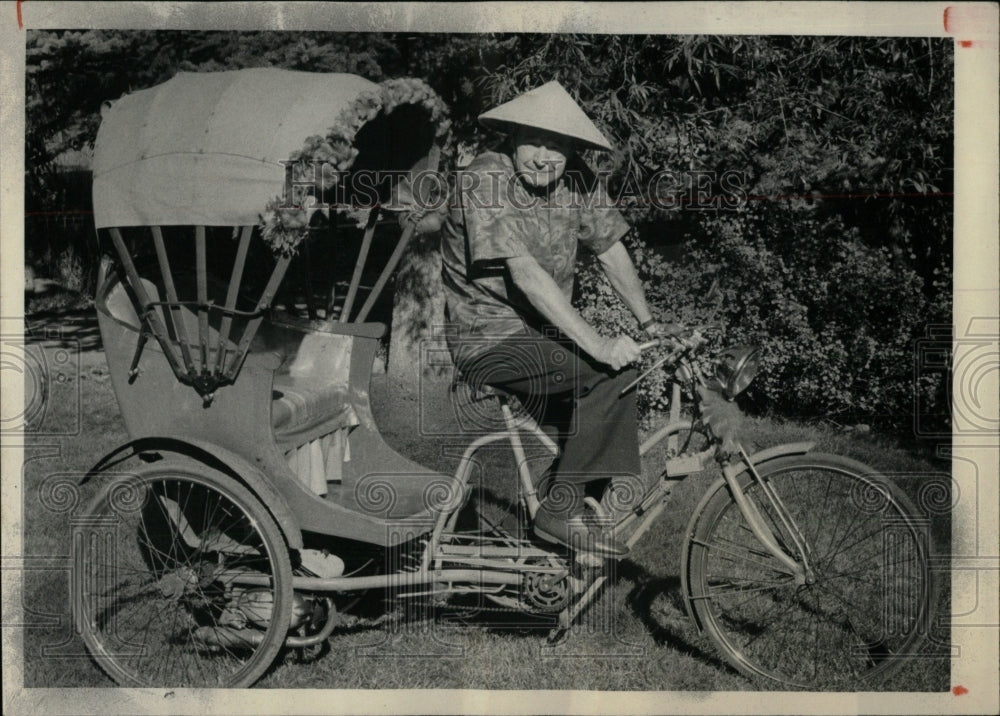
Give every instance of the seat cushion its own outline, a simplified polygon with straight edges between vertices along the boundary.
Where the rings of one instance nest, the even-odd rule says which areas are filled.
[[[272,427],[277,436],[287,435],[314,427],[328,421],[335,420],[336,424],[330,426],[331,430],[336,428],[357,425],[358,421],[349,398],[347,386],[335,384],[320,384],[314,379],[294,378],[286,374],[276,374],[273,383],[271,417]]]

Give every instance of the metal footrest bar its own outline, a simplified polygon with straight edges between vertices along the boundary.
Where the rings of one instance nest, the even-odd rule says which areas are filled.
[[[324,592],[351,591],[386,588],[398,588],[438,582],[463,582],[473,584],[519,584],[522,577],[519,573],[473,569],[442,569],[444,570],[424,571],[368,576],[327,578],[294,576],[292,580],[293,588],[299,590]],[[216,575],[222,582],[252,586],[270,586],[272,578],[262,574],[236,573],[224,573]]]

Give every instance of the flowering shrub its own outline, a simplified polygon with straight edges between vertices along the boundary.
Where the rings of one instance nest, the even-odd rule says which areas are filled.
[[[644,282],[653,313],[666,320],[690,326],[711,322],[714,312],[723,329],[712,343],[760,345],[761,372],[743,400],[759,410],[799,416],[822,416],[841,423],[868,422],[897,427],[911,424],[914,395],[913,342],[931,321],[950,323],[947,302],[932,306],[925,297],[919,275],[896,260],[888,249],[866,245],[856,228],[847,228],[838,216],[822,217],[792,209],[772,207],[731,213],[703,214],[685,236],[681,257],[669,262],[651,248],[652,243],[633,240],[629,247]],[[583,315],[610,336],[629,326],[633,335],[639,330],[595,264],[581,267],[578,299]],[[646,415],[666,409],[669,390],[663,372],[639,388],[640,407]],[[721,281],[718,307],[705,305],[706,290],[716,276]],[[929,399],[942,390],[940,385],[920,384]]]

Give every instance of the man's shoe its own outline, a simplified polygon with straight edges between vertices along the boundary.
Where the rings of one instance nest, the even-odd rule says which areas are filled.
[[[537,511],[534,520],[534,531],[540,537],[548,541],[562,544],[575,551],[583,551],[605,557],[618,557],[626,555],[629,549],[604,532],[593,520],[583,516],[574,516],[567,519],[550,513],[543,507]]]

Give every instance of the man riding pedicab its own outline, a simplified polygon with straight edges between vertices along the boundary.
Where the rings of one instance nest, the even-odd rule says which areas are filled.
[[[560,454],[539,487],[543,500],[534,520],[534,531],[541,538],[605,556],[626,554],[627,549],[588,512],[583,501],[588,483],[605,482],[612,476],[640,474],[635,391],[620,393],[636,376],[630,366],[641,354],[637,344],[629,335],[603,336],[586,321],[570,302],[578,247],[582,246],[594,254],[611,284],[650,337],[662,335],[665,327],[653,319],[632,260],[621,241],[630,227],[578,155],[579,150],[614,151],[610,143],[559,83],[552,81],[478,116],[483,126],[508,134],[508,151],[480,153],[459,176],[442,235],[443,280],[450,324],[449,344],[456,366],[470,383],[495,387],[518,397],[543,427],[561,426]]]

